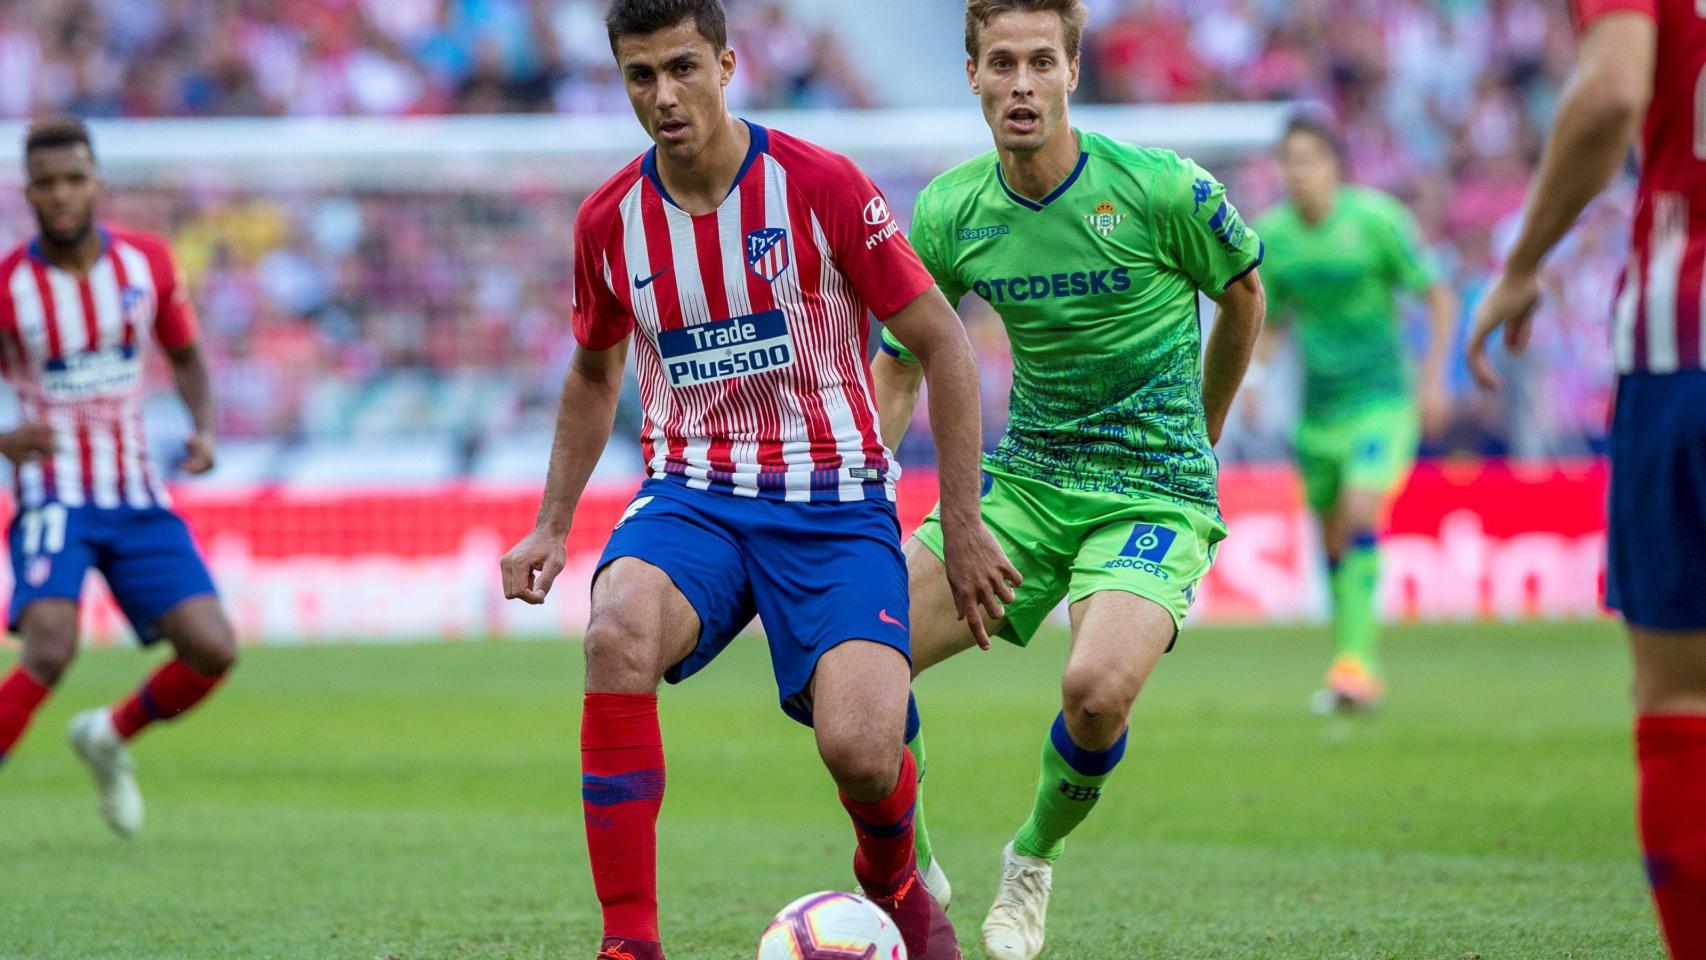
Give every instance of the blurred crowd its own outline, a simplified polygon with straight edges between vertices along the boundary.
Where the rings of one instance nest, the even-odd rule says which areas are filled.
[[[610,56],[601,0],[5,0],[0,5],[0,115],[16,118],[50,110],[94,117],[421,115],[455,113],[573,112],[627,110],[627,100]],[[856,107],[868,104],[834,37],[798,22],[780,0],[730,0],[730,38],[744,56],[732,97],[741,107]]]
[[[1094,28],[1087,42],[1085,89],[1104,102],[1308,101],[1345,131],[1350,180],[1396,194],[1416,214],[1451,284],[1462,294],[1466,318],[1515,227],[1548,122],[1573,64],[1575,36],[1567,0],[1089,0]],[[1565,455],[1595,450],[1603,443],[1611,379],[1608,326],[1612,286],[1624,256],[1631,192],[1624,183],[1591,211],[1580,230],[1550,263],[1551,296],[1533,353],[1515,364],[1516,391],[1500,399],[1476,393],[1460,364],[1453,374],[1459,421],[1448,435],[1430,439],[1435,449]],[[1242,210],[1253,214],[1281,197],[1271,158],[1257,155],[1235,169],[1221,170]]]
[[[577,198],[497,191],[476,195],[406,192],[248,194],[211,188],[198,191],[120,191],[108,213],[170,234],[186,264],[213,344],[228,435],[293,439],[419,434],[451,435],[472,454],[485,437],[548,429],[568,352],[569,227]],[[1416,214],[1468,313],[1512,231],[1545,128],[1571,64],[1574,42],[1565,0],[1093,0],[1081,100],[1110,102],[1314,101],[1346,130],[1350,179],[1398,194]],[[85,115],[394,114],[628,109],[599,18],[603,0],[9,0],[0,3],[0,112],[13,116],[63,109]],[[1606,330],[1612,286],[1624,246],[1630,192],[1624,186],[1598,205],[1551,266],[1552,293],[1533,354],[1511,368],[1517,390],[1495,398],[1474,391],[1460,367],[1453,373],[1459,412],[1448,434],[1429,439],[1434,450],[1572,456],[1601,446],[1611,377]],[[732,31],[744,59],[735,101],[743,107],[865,106],[869,96],[831,35],[798,22],[781,1],[729,0]],[[967,319],[985,364],[989,432],[1000,432],[1007,387],[1004,336],[985,308],[970,306]],[[1224,450],[1231,458],[1283,455],[1286,427],[1282,402],[1248,405]],[[1215,167],[1250,218],[1281,197],[1271,158],[1259,152]],[[31,225],[18,197],[0,197],[0,240],[21,240]],[[927,435],[915,431],[913,454],[928,457]],[[638,429],[631,397],[620,430]]]

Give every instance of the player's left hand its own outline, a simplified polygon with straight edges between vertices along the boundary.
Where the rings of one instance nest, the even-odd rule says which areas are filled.
[[[1476,310],[1475,323],[1468,342],[1466,357],[1470,369],[1478,384],[1489,390],[1500,390],[1502,381],[1493,368],[1487,355],[1486,346],[1493,333],[1503,327],[1505,348],[1513,353],[1525,350],[1532,336],[1532,318],[1542,296],[1538,275],[1500,272]]]
[[[980,518],[965,524],[943,524],[944,560],[958,619],[966,621],[980,649],[989,650],[990,644],[984,618],[986,613],[992,623],[1005,617],[1005,604],[1014,601],[1016,588],[1022,584],[1022,578]]]
[[[185,455],[180,468],[192,475],[199,475],[207,473],[214,467],[216,460],[216,441],[211,432],[198,432],[191,435],[185,442]]]

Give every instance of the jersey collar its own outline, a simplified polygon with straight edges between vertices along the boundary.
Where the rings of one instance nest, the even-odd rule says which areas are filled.
[[[46,258],[39,234],[30,240],[27,246],[27,255],[34,261],[47,268],[58,269]],[[112,238],[106,224],[98,221],[95,227],[97,233],[101,240],[101,253],[97,258],[96,263],[110,251],[112,244]]]
[[[1019,194],[1008,185],[998,157],[996,161],[996,173],[1002,189],[1011,200],[1028,209],[1035,211],[1040,211],[1067,192],[1080,176],[1085,168],[1089,157],[1088,153],[1081,150],[1078,160],[1073,170],[1064,181],[1040,201],[1034,201]]]
[[[769,138],[768,129],[743,118],[742,122],[748,126],[751,135],[748,152],[724,199],[731,196],[745,178],[760,155],[768,152]],[[658,172],[656,156],[658,149],[654,146],[645,153],[642,159],[642,171],[662,198],[672,206],[681,207],[669,194]]]

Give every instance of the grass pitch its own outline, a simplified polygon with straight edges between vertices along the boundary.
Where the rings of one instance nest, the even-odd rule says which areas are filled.
[[[1126,763],[1057,868],[1047,960],[1150,958],[1660,958],[1633,839],[1626,652],[1613,625],[1405,627],[1389,634],[1390,705],[1376,718],[1320,720],[1304,710],[1326,656],[1320,630],[1190,630],[1140,699]],[[146,735],[135,750],[150,817],[142,838],[122,843],[98,821],[86,776],[63,743],[72,710],[120,695],[150,661],[128,650],[88,652],[0,775],[0,958],[310,959],[590,958],[596,949],[597,910],[586,868],[578,796],[579,647],[566,643],[250,650],[230,685],[197,716]],[[771,912],[804,891],[849,886],[850,829],[806,733],[778,713],[763,644],[753,638],[662,701],[670,780],[661,827],[661,888],[671,960],[742,960],[750,956]],[[920,681],[930,754],[929,825],[957,892],[953,911],[971,959],[1001,847],[1028,810],[1040,742],[1055,711],[1064,638],[1052,634],[1029,649],[966,655]]]

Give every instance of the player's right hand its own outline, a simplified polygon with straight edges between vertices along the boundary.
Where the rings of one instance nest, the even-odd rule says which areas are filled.
[[[1016,588],[1022,584],[1022,577],[980,519],[966,524],[943,525],[944,561],[958,619],[966,622],[980,648],[987,651],[990,647],[984,615],[993,623],[1006,617],[1004,604],[1014,601]]]
[[[543,603],[555,579],[566,566],[566,535],[550,533],[541,528],[536,528],[500,560],[505,599],[518,599],[535,606]]]
[[[13,430],[0,435],[0,453],[17,465],[36,462],[55,453],[57,448],[52,428],[40,422],[26,421]]]
[[[1542,296],[1537,274],[1501,272],[1491,285],[1476,311],[1474,327],[1468,339],[1466,358],[1470,370],[1478,384],[1487,390],[1499,390],[1502,383],[1488,357],[1486,347],[1493,334],[1503,327],[1505,347],[1513,354],[1525,350],[1532,335],[1532,318]]]

